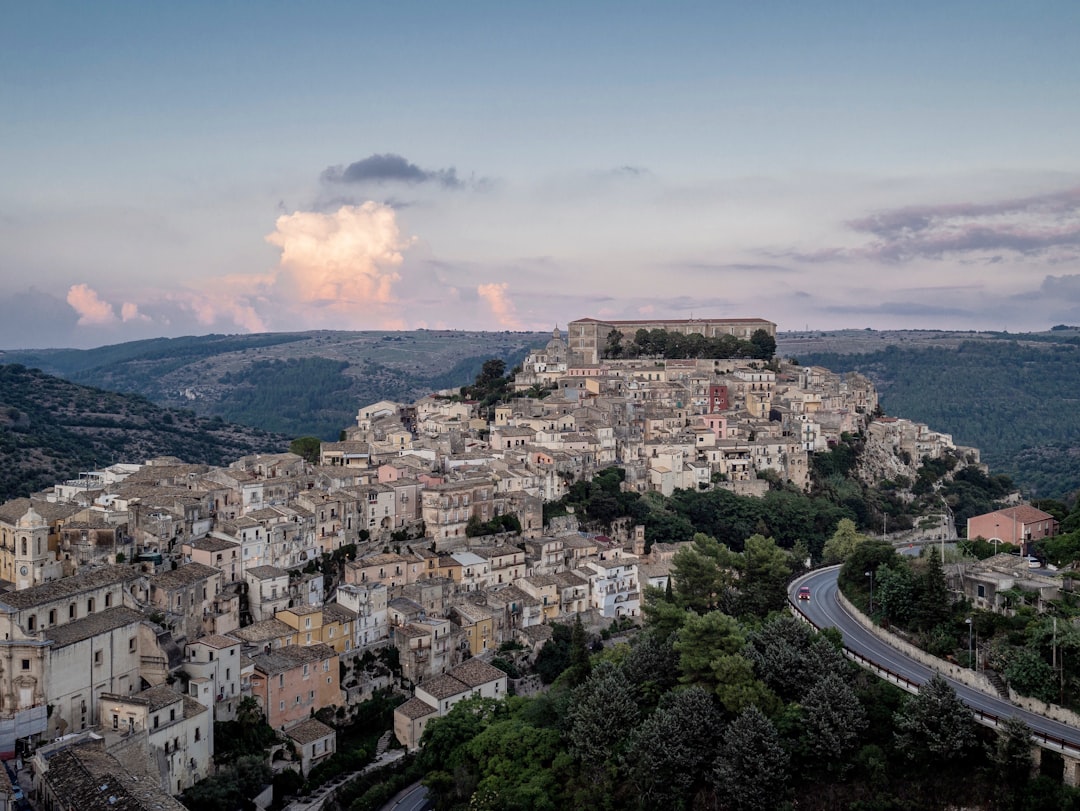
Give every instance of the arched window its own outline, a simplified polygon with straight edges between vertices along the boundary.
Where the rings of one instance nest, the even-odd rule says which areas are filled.
[[[22,556],[27,556],[28,552],[28,544],[25,536],[21,538],[21,552]]]

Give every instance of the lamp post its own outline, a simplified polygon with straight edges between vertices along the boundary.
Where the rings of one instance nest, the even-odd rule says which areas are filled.
[[[873,570],[870,570],[864,573],[870,578],[870,590],[869,609],[871,615],[873,612]]]
[[[968,626],[969,634],[968,644],[969,652],[969,668],[974,669],[972,657],[972,638],[973,618],[969,616],[965,621]]]

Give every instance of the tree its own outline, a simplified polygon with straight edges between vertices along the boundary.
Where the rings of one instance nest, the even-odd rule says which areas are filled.
[[[318,464],[321,457],[321,440],[313,436],[302,436],[291,441],[289,448],[290,452],[300,456],[306,461],[312,464]]]
[[[913,617],[917,583],[909,566],[903,561],[894,566],[883,564],[878,568],[875,577],[875,604],[880,612],[889,620],[901,625],[907,625]]]
[[[852,755],[858,747],[860,736],[867,723],[866,714],[854,691],[845,681],[835,674],[826,674],[812,686],[802,702],[804,717],[801,740],[803,751],[815,771],[823,771],[841,775],[850,768]]]
[[[848,518],[844,518],[839,521],[835,532],[826,542],[822,552],[824,561],[828,563],[839,563],[848,559],[859,544],[867,539],[858,532],[855,522]]]
[[[608,333],[603,354],[609,358],[618,358],[622,356],[623,352],[623,347],[622,343],[624,336],[622,332],[616,329],[613,329]]]
[[[712,770],[713,786],[721,805],[734,811],[769,811],[781,807],[788,794],[788,773],[789,757],[774,726],[758,708],[752,706],[747,708],[732,722],[724,733],[719,753]]]
[[[591,672],[591,665],[586,634],[579,614],[577,614],[573,625],[570,644],[570,665],[568,669],[570,674],[570,685],[575,686],[581,684],[587,680]]]
[[[775,354],[776,348],[776,339],[764,329],[758,329],[753,332],[750,338],[750,343],[755,347],[755,357],[766,360],[771,360]]]
[[[926,561],[926,568],[921,579],[917,603],[915,607],[915,617],[921,631],[930,631],[948,622],[951,614],[951,598],[944,572],[939,558],[931,553]]]
[[[578,757],[588,772],[598,774],[609,758],[617,757],[638,721],[639,713],[631,685],[619,668],[608,665],[597,668],[585,683],[574,690],[572,706],[567,717],[567,737],[572,753]]]
[[[1032,754],[1033,742],[1030,728],[1019,718],[1013,717],[1004,720],[998,728],[997,739],[993,754],[993,760],[998,769],[997,773],[1000,781],[1006,789],[1015,795],[1030,779],[1033,762]]]
[[[672,809],[689,806],[692,798],[702,786],[720,737],[722,718],[710,693],[698,686],[667,694],[658,710],[648,717],[632,735],[625,756],[626,772],[637,790],[641,807],[648,809]]]
[[[739,604],[744,612],[763,617],[771,611],[780,609],[786,604],[786,584],[791,575],[792,570],[790,554],[778,547],[773,539],[756,534],[746,540],[743,556],[743,574],[738,583],[739,591]]]
[[[695,533],[692,546],[683,546],[675,554],[672,564],[675,597],[679,606],[685,609],[703,613],[728,605],[731,601],[737,557],[714,539],[702,533]]]
[[[715,664],[723,655],[740,655],[746,643],[737,621],[732,617],[717,610],[703,615],[691,614],[678,633],[674,648],[679,655],[680,680],[687,684],[699,684],[714,690],[716,684]]]
[[[950,685],[936,673],[930,680],[922,685],[918,694],[907,699],[895,716],[897,750],[908,760],[925,764],[955,764],[968,758],[979,750],[973,714],[959,699]]]

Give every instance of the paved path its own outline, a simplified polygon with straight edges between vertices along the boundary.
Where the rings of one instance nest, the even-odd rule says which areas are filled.
[[[320,811],[325,800],[336,790],[354,778],[385,766],[403,757],[405,753],[405,749],[393,749],[384,752],[376,757],[374,761],[360,770],[340,775],[318,787],[315,791],[303,798],[294,799],[284,807],[284,811]]]

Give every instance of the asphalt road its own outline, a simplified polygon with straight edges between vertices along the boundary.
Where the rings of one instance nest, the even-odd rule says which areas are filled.
[[[812,572],[797,579],[789,585],[789,599],[802,614],[820,628],[835,627],[842,633],[845,647],[877,665],[887,669],[916,685],[920,685],[930,680],[935,671],[902,653],[876,637],[847,612],[839,602],[837,581],[839,566]],[[958,696],[966,705],[978,711],[1000,719],[1015,717],[1022,719],[1036,736],[1043,735],[1061,742],[1064,746],[1051,746],[1074,756],[1080,756],[1080,729],[1045,717],[1019,707],[995,694],[991,695],[965,685],[942,674],[955,690]],[[800,586],[809,586],[812,598],[808,601],[799,601],[796,596]]]
[[[384,811],[425,811],[432,807],[427,795],[427,789],[419,783],[411,788],[397,798],[395,802],[384,807]]]

